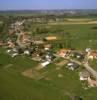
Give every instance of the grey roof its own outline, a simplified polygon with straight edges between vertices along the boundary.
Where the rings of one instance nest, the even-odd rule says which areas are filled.
[[[83,70],[83,71],[79,73],[79,75],[85,78],[91,77],[90,76],[90,74],[87,70]]]

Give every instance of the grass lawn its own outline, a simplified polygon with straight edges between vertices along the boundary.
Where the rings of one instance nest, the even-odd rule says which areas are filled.
[[[42,72],[46,72],[47,70],[48,74],[47,72],[46,78],[40,79],[42,80],[35,80],[25,77],[21,75],[21,72],[26,69],[32,68],[38,65],[38,63],[33,61],[28,58],[24,57],[20,57],[12,58],[8,55],[4,53],[5,51],[4,49],[0,49],[0,100],[46,100],[44,99],[49,100],[70,100],[70,97],[76,95],[80,96],[84,99],[82,100],[89,100],[94,99],[92,100],[97,100],[97,88],[93,88],[86,90],[83,89],[82,86],[81,82],[79,80],[78,71],[73,72],[68,70],[63,67],[62,69],[58,70],[54,69],[57,67],[53,64],[50,64],[47,68],[43,69]],[[62,76],[60,79],[58,76],[60,73]],[[46,79],[47,78],[48,78],[48,80]],[[6,67],[7,66],[9,67]]]
[[[90,63],[91,67],[97,71],[97,59],[92,60],[94,61],[90,61]]]

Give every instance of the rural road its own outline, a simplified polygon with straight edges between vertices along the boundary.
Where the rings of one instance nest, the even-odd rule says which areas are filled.
[[[93,75],[96,80],[97,80],[97,71],[96,71],[90,66],[88,62],[83,64],[86,69]]]
[[[76,63],[80,65],[83,65],[87,71],[91,73],[94,77],[97,81],[97,71],[96,71],[90,66],[88,62],[82,63],[78,61],[71,59],[67,59],[69,60]]]
[[[69,58],[65,58],[68,60],[72,62],[74,62],[80,65],[83,65],[84,68],[91,73],[96,80],[97,80],[97,71],[96,71],[89,65],[88,61],[86,61],[83,63],[80,62],[76,60]],[[61,56],[57,55],[55,56],[59,57]]]

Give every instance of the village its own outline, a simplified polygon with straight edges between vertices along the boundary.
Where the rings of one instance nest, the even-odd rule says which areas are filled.
[[[22,72],[22,75],[30,78],[39,80],[42,78],[46,77],[46,74],[41,74],[38,72],[42,69],[43,69],[47,68],[49,64],[54,64],[58,67],[55,68],[55,70],[59,70],[64,67],[64,68],[74,72],[78,70],[78,69],[82,67],[82,69],[79,73],[79,80],[82,82],[84,89],[87,89],[91,87],[97,87],[97,71],[96,71],[90,66],[89,62],[95,60],[93,59],[97,59],[97,50],[92,50],[91,48],[87,48],[87,46],[85,50],[78,50],[70,48],[59,48],[58,50],[54,50],[54,46],[52,45],[52,41],[54,41],[58,39],[59,38],[55,35],[49,35],[45,37],[41,38],[38,38],[32,37],[30,33],[20,30],[22,29],[22,25],[24,22],[25,21],[20,22],[16,21],[16,22],[10,25],[11,31],[10,29],[9,34],[12,34],[13,29],[17,33],[13,33],[16,35],[16,38],[13,42],[12,38],[8,38],[6,42],[0,41],[0,47],[5,48],[6,48],[6,53],[12,57],[13,59],[18,56],[24,56],[28,57],[32,60],[40,63],[39,64],[39,65],[32,69],[29,69]],[[58,74],[59,79],[60,78],[64,76],[62,74]],[[60,60],[61,59],[63,60]]]
[[[0,3],[0,100],[97,100],[97,0],[1,0]]]

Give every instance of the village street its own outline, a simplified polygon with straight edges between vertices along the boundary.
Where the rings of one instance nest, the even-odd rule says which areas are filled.
[[[90,72],[97,81],[97,71],[96,71],[89,65],[88,61],[87,61],[83,63],[80,62],[70,58],[67,58],[67,59],[80,65],[83,65],[86,69],[86,70]]]

